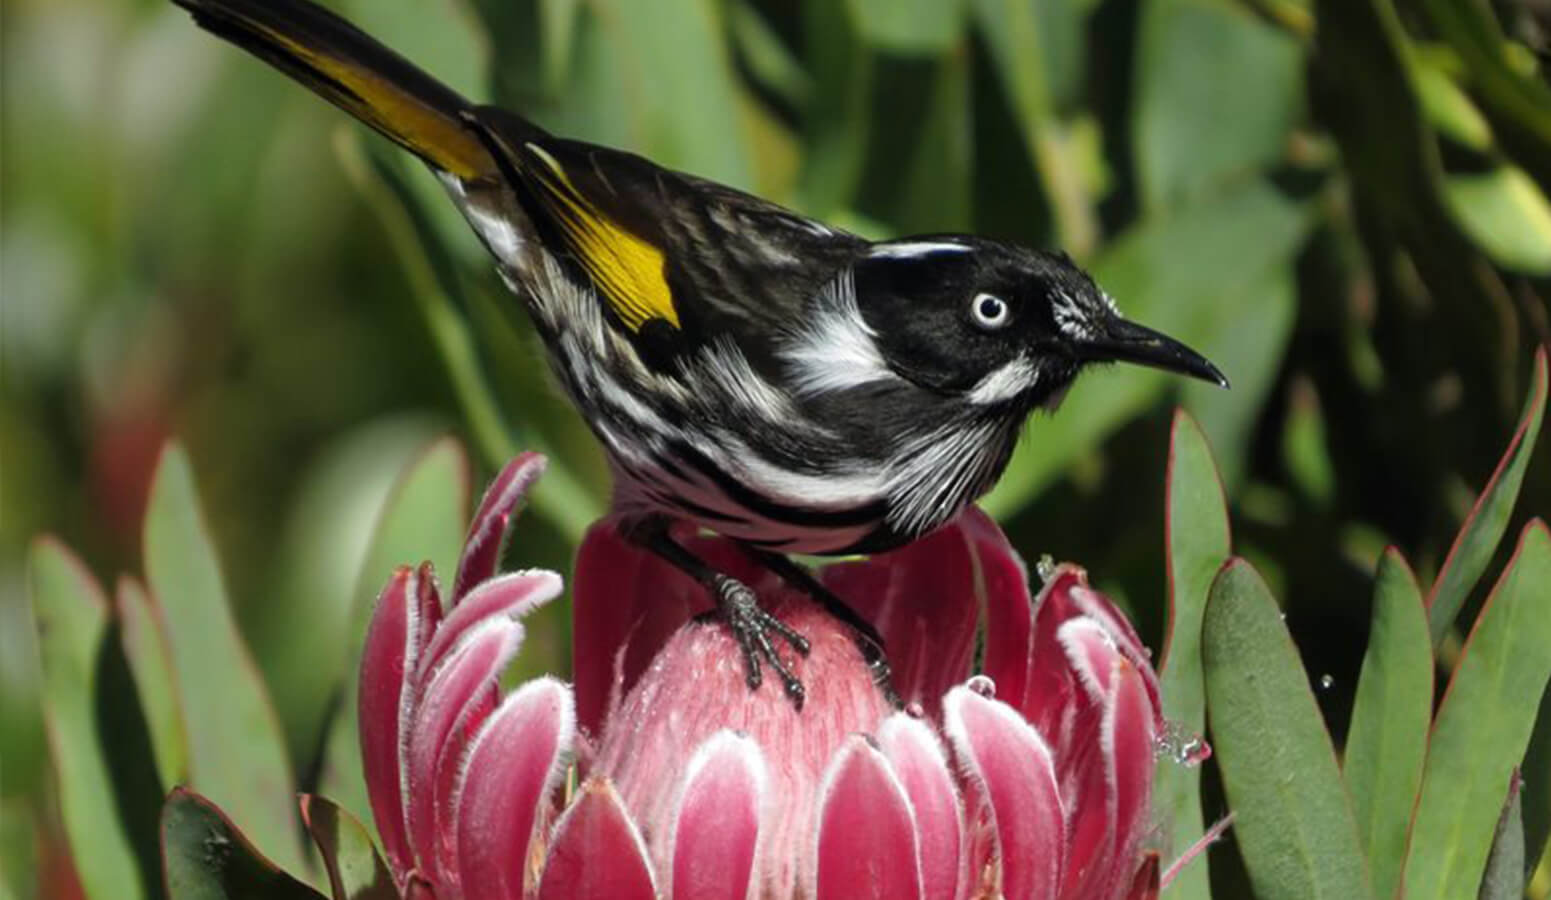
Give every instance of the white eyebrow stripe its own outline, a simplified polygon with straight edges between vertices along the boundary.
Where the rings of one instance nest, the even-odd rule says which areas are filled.
[[[939,253],[962,253],[969,252],[973,249],[965,244],[943,241],[907,241],[879,244],[870,249],[868,255],[873,258],[909,259]]]

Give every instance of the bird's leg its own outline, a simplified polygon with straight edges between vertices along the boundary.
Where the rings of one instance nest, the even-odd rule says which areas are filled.
[[[762,661],[768,664],[781,681],[786,694],[798,709],[802,708],[806,694],[805,687],[777,653],[770,639],[770,633],[774,632],[805,657],[809,651],[809,644],[806,638],[760,607],[755,593],[741,582],[716,570],[674,540],[668,530],[668,521],[654,518],[631,530],[629,537],[691,577],[709,591],[743,653],[748,687],[756,690],[762,682]]]
[[[757,561],[792,587],[808,594],[828,612],[853,630],[857,644],[874,682],[890,704],[898,708],[903,706],[903,702],[894,688],[882,638],[876,628],[826,587],[807,569],[781,554],[751,546],[745,545],[746,551]]]

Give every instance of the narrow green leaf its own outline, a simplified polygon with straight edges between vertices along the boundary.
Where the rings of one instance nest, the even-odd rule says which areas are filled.
[[[1551,534],[1538,518],[1525,526],[1513,556],[1492,591],[1467,640],[1439,710],[1430,740],[1420,799],[1416,809],[1404,880],[1409,899],[1472,897],[1481,881],[1509,777],[1524,757],[1540,698],[1551,675],[1551,556]]]
[[[258,852],[246,837],[217,806],[201,795],[184,788],[177,788],[168,796],[163,812],[161,831],[165,880],[168,895],[175,900],[325,900],[322,895],[278,868]]]
[[[315,452],[302,472],[263,583],[267,600],[242,610],[241,624],[282,720],[292,760],[314,759],[347,669],[357,583],[375,525],[400,474],[446,426],[423,414],[398,414],[355,427]]]
[[[108,603],[95,579],[69,550],[51,537],[33,542],[28,567],[29,590],[39,643],[44,721],[57,778],[60,812],[77,873],[89,896],[134,899],[147,896],[145,877],[137,865],[132,842],[116,806],[115,790],[96,720],[98,663],[108,624]]]
[[[369,822],[371,813],[361,768],[357,726],[357,669],[366,631],[377,596],[396,566],[430,560],[442,578],[452,579],[470,516],[470,474],[468,460],[459,443],[446,437],[431,444],[403,474],[383,509],[357,582],[349,635],[348,669],[327,742],[322,791],[361,820]]]
[[[144,533],[144,556],[149,585],[163,612],[174,683],[187,734],[191,783],[237,817],[269,855],[294,868],[302,860],[291,799],[295,788],[277,717],[246,647],[234,624],[212,542],[200,511],[190,463],[183,449],[174,443],[164,450],[151,487]]]
[[[171,658],[160,613],[138,580],[124,575],[117,584],[116,605],[121,624],[121,638],[124,654],[129,664],[148,730],[163,791],[188,780],[188,737],[178,704]]]
[[[1498,263],[1507,268],[1533,275],[1551,275],[1551,203],[1538,185],[1518,166],[1504,163],[1483,174],[1447,175],[1444,180],[1444,198],[1451,213],[1464,231]]]
[[[584,72],[574,81],[568,102],[589,118],[559,132],[587,139],[609,138],[607,142],[639,152],[659,163],[747,190],[754,189],[749,137],[740,108],[739,79],[735,73],[725,36],[722,5],[714,0],[657,0],[648,4],[630,0],[592,0],[593,45],[577,55]],[[589,114],[584,106],[601,112],[623,104],[623,116]]]
[[[1333,749],[1297,653],[1267,587],[1248,562],[1235,558],[1223,568],[1213,585],[1204,619],[1203,658],[1213,746],[1234,818],[1234,832],[1257,894],[1262,900],[1356,900],[1372,896],[1351,805],[1342,784]]]
[[[1428,596],[1429,628],[1435,648],[1445,636],[1469,593],[1486,569],[1507,527],[1544,416],[1548,386],[1547,350],[1542,346],[1536,352],[1530,390],[1518,425],[1501,460],[1463,525]]]
[[[869,101],[875,80],[876,58],[862,43],[842,3],[817,3],[803,5],[803,22],[807,69],[813,77],[814,89],[805,120],[803,140],[805,151],[799,185],[804,208],[810,213],[829,220],[852,202],[867,168],[867,154],[870,132]]]
[[[1241,5],[1200,0],[1144,0],[1138,27],[1138,48],[1134,74],[1138,97],[1133,109],[1137,137],[1133,142],[1136,169],[1146,209],[1153,214],[1197,197],[1233,179],[1266,167],[1284,156],[1287,139],[1300,114],[1304,89],[1302,48],[1295,38],[1260,19]]]
[[[1201,659],[1202,619],[1214,577],[1231,553],[1231,532],[1223,491],[1205,435],[1186,411],[1176,409],[1172,427],[1166,490],[1166,557],[1170,615],[1159,674],[1164,717],[1185,732],[1199,735],[1205,731],[1205,698]],[[1172,851],[1178,853],[1204,832],[1199,767],[1165,756],[1158,762],[1153,804],[1165,818]],[[1204,855],[1184,868],[1170,886],[1170,895],[1177,900],[1210,900],[1208,860]]]
[[[880,49],[902,54],[935,55],[944,52],[956,43],[962,31],[965,0],[847,0],[846,5],[862,36],[871,44]]]
[[[1336,476],[1327,445],[1325,423],[1314,382],[1305,376],[1299,376],[1292,381],[1282,447],[1283,462],[1292,481],[1307,498],[1321,507],[1327,507],[1334,497],[1336,486]]]
[[[1522,779],[1516,770],[1510,780],[1507,796],[1494,833],[1491,852],[1478,895],[1478,900],[1520,900],[1524,897],[1526,876],[1525,835],[1522,814]]]
[[[334,900],[399,900],[392,875],[377,853],[367,829],[361,822],[328,799],[314,795],[304,795],[301,801],[303,818],[317,846],[329,876]]]
[[[1358,685],[1345,749],[1344,776],[1352,798],[1363,848],[1369,858],[1375,897],[1395,897],[1404,862],[1409,825],[1422,775],[1432,711],[1433,685],[1433,660],[1422,596],[1411,571],[1400,551],[1392,547],[1384,552],[1377,571],[1370,636]]]
[[[1032,4],[1018,0],[975,0],[972,8],[998,77],[1011,101],[1033,172],[1038,178],[1051,206],[1055,242],[1082,261],[1090,255],[1099,237],[1094,199],[1086,195],[1080,146],[1058,114],[1071,99],[1070,93],[1079,84],[1082,58],[1081,19],[1073,4],[1060,0]]]

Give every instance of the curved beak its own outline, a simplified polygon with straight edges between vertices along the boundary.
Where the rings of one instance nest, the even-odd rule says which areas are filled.
[[[1191,376],[1228,388],[1230,383],[1211,362],[1184,344],[1157,331],[1115,316],[1103,324],[1095,336],[1077,344],[1075,351],[1080,358],[1096,361],[1119,361],[1139,364]]]

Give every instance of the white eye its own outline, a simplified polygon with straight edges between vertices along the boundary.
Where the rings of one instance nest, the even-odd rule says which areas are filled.
[[[994,295],[986,293],[980,293],[975,296],[971,303],[971,314],[976,324],[985,329],[999,329],[1008,323],[1010,316],[1009,308],[1005,301]]]

